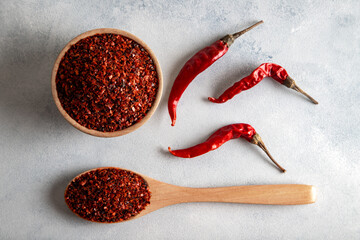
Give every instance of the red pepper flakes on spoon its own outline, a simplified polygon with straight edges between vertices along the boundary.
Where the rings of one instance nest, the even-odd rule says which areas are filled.
[[[137,174],[130,171],[114,168],[99,168],[83,173],[72,180],[65,191],[65,199],[66,203],[71,210],[80,217],[90,221],[96,222],[109,223],[124,221],[140,213],[150,202],[151,194],[147,183],[144,178]]]

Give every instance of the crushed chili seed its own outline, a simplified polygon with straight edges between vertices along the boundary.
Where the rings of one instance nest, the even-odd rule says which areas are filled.
[[[118,34],[97,34],[80,40],[69,48],[60,62],[56,78],[56,86],[59,99],[64,110],[78,123],[87,128],[105,132],[111,132],[124,129],[138,122],[145,116],[152,106],[157,94],[159,82],[155,64],[150,55],[140,44],[133,40]]]
[[[70,209],[75,213],[86,220],[108,223],[123,221],[128,219],[136,215],[146,207],[150,202],[151,195],[148,184],[141,176],[130,171],[114,168],[104,168],[102,169],[96,169],[85,173],[75,178],[68,186],[65,193],[65,200]]]

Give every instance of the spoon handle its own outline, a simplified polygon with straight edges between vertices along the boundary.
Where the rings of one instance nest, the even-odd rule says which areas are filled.
[[[238,186],[214,188],[183,188],[180,202],[225,202],[236,203],[257,204],[280,205],[297,205],[314,203],[316,200],[316,188],[310,185],[292,184],[285,184],[281,185],[260,185]]]

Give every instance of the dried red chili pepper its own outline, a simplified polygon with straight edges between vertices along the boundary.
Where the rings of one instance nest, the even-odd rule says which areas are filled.
[[[147,113],[151,108],[156,98],[159,83],[155,65],[149,53],[142,46],[132,39],[116,34],[96,34],[80,40],[69,48],[60,62],[56,78],[56,87],[59,99],[64,110],[76,121],[83,126],[92,129],[104,132],[111,132],[124,129],[140,121]]]
[[[68,206],[74,213],[83,218],[90,221],[109,223],[123,221],[128,219],[136,215],[143,210],[150,202],[151,195],[148,184],[141,176],[126,170],[114,168],[100,168],[83,173],[74,179],[68,186],[65,192],[65,200]]]
[[[264,22],[261,21],[241,31],[234,34],[230,34],[217,41],[211,45],[206,47],[198,52],[192,57],[188,60],[180,71],[172,87],[170,95],[168,101],[168,109],[173,126],[175,125],[176,117],[176,111],[177,105],[183,93],[187,87],[192,81],[195,77],[206,69],[226,53],[231,45],[237,38],[253,28]]]
[[[287,171],[279,165],[273,158],[267,149],[265,145],[260,137],[252,126],[248,124],[242,123],[234,124],[225,126],[219,129],[214,133],[204,142],[189,148],[185,149],[177,150],[171,150],[170,146],[167,150],[175,156],[185,158],[192,158],[204,154],[208,152],[216,149],[222,145],[226,142],[232,139],[239,138],[243,138],[252,143],[259,146],[268,156],[277,167],[283,172]]]
[[[223,103],[227,101],[243,91],[249,89],[253,87],[266,77],[270,77],[282,84],[303,94],[311,100],[314,104],[318,104],[318,102],[305,92],[296,85],[294,80],[290,77],[284,68],[276,64],[272,63],[263,63],[250,74],[249,76],[245,77],[226,90],[218,99],[210,97],[208,98],[211,102],[218,103]]]

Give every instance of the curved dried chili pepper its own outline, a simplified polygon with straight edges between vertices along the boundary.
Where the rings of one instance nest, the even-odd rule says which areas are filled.
[[[276,64],[272,63],[263,63],[250,74],[249,76],[245,77],[226,90],[218,99],[210,97],[208,98],[211,102],[218,103],[223,103],[227,101],[243,91],[251,88],[258,84],[262,80],[266,77],[270,77],[282,84],[303,94],[311,100],[314,104],[318,104],[318,102],[305,92],[296,85],[294,80],[290,77],[284,68]]]
[[[210,66],[217,60],[223,56],[228,50],[231,45],[237,38],[245,33],[263,22],[263,20],[241,31],[234,34],[230,34],[217,41],[211,45],[206,47],[198,52],[192,57],[188,60],[180,71],[172,87],[170,95],[168,101],[168,109],[173,126],[175,125],[176,117],[176,111],[177,105],[183,93],[187,87],[192,81],[195,77],[206,69]]]
[[[283,172],[287,171],[279,165],[273,158],[267,149],[265,145],[260,137],[252,126],[248,124],[242,123],[234,124],[225,126],[219,129],[214,133],[204,142],[194,146],[186,149],[176,150],[172,150],[168,147],[169,152],[175,156],[185,158],[192,158],[201,155],[218,148],[226,142],[232,139],[239,138],[243,138],[252,143],[259,146],[268,156],[277,167]]]

